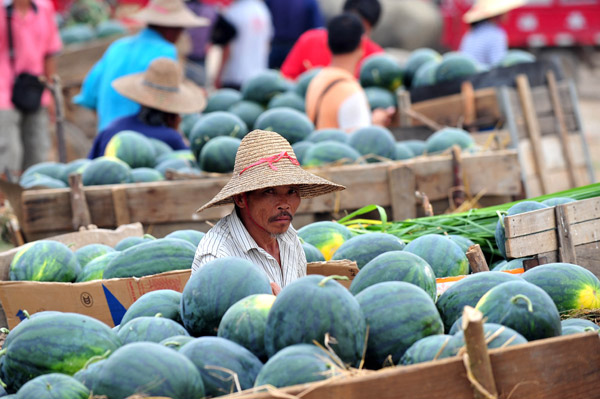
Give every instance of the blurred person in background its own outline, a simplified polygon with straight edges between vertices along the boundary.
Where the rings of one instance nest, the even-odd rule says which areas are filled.
[[[395,108],[371,110],[365,92],[353,74],[357,65],[362,58],[363,50],[361,43],[364,31],[360,19],[353,13],[346,12],[333,18],[328,24],[328,47],[332,55],[331,63],[316,74],[309,84],[306,95],[306,114],[314,122],[316,130],[330,128],[341,129],[349,133],[357,129],[372,125],[389,126]]]
[[[326,66],[330,64],[332,56],[328,48],[328,42],[327,29],[313,29],[302,34],[292,48],[281,67],[281,71],[283,75],[291,79],[295,79],[304,72],[315,67]],[[358,77],[362,60],[371,55],[377,53],[382,53],[383,49],[377,44],[370,39],[370,35],[379,20],[381,13],[381,6],[379,0],[346,0],[343,7],[343,11],[355,13],[359,18],[363,26],[363,37],[361,42],[362,52],[362,57],[356,67],[355,76]]]
[[[271,50],[269,56],[269,68],[275,69],[279,69],[294,44],[302,34],[308,30],[318,28],[324,26],[324,20],[320,9],[317,0],[266,0],[266,4],[271,13],[274,29],[274,35],[271,44]]]
[[[17,108],[13,102],[13,88],[18,76],[24,73],[29,74],[31,78],[43,77],[49,80],[56,73],[56,64],[55,55],[63,48],[54,16],[54,7],[48,0],[16,0],[5,1],[0,11],[0,173],[10,170],[17,173],[39,162],[46,161],[50,147],[48,107],[52,104],[49,91],[38,89],[35,103],[36,109]]]
[[[232,4],[226,9],[216,23],[213,31],[212,40],[214,44],[222,46],[221,60],[215,81],[215,87],[219,88],[224,87],[240,90],[243,83],[262,71],[268,69],[268,62],[270,43],[273,31],[271,16],[263,0],[235,0]]]
[[[153,60],[160,57],[166,57],[177,61],[177,52],[175,44],[185,28],[199,27],[208,25],[209,21],[205,18],[196,16],[186,6],[182,0],[151,0],[142,10],[131,17],[145,23],[147,26],[135,35],[122,38],[112,43],[107,49],[102,57],[89,72],[83,83],[81,91],[74,99],[74,103],[97,111],[99,132],[116,119],[136,113],[140,109],[140,105],[117,92],[111,85],[114,80],[126,75],[145,71]]]
[[[206,18],[209,22],[209,25],[187,29],[191,43],[191,51],[187,54],[186,73],[186,77],[190,79],[200,86],[206,86],[206,70],[205,61],[207,53],[211,43],[211,34],[218,17],[218,12],[217,7],[213,4],[208,4],[203,0],[187,0],[187,7],[198,16]]]
[[[526,0],[477,0],[470,10],[463,15],[463,22],[470,24],[470,29],[462,38],[459,51],[471,56],[480,63],[486,66],[492,66],[498,63],[506,54],[508,50],[508,41],[507,34],[501,25],[502,20],[506,17],[506,13],[511,10],[526,4]]]

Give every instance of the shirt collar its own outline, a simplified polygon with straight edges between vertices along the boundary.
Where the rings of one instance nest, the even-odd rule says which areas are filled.
[[[237,230],[243,232],[241,233],[247,240],[240,240],[234,236],[234,238],[241,249],[242,248],[246,253],[253,249],[258,249],[260,248],[254,239],[243,224],[241,220],[237,214],[235,207],[230,216],[230,223],[237,228]],[[292,246],[295,238],[295,229],[290,225],[287,231],[281,235],[278,241],[280,245],[284,244],[287,245]]]
[[[3,4],[5,8],[9,8],[8,7],[13,5],[13,0],[3,0]],[[31,4],[33,10],[36,14],[38,12],[38,8],[35,2],[35,1],[32,0],[30,4]]]

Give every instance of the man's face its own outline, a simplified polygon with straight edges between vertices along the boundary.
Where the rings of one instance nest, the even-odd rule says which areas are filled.
[[[249,212],[254,222],[271,234],[280,234],[285,233],[288,229],[301,200],[298,190],[296,186],[289,185],[283,186],[271,187],[250,192],[246,194],[247,202],[242,207],[249,205]],[[242,213],[247,213],[248,209],[242,209]]]

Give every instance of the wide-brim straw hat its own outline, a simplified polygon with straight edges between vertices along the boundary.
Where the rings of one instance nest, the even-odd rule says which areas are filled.
[[[477,0],[473,6],[463,15],[463,21],[470,24],[479,21],[497,16],[522,6],[526,4],[526,0]]]
[[[165,112],[178,114],[185,113],[196,113],[205,108],[206,100],[202,89],[189,80],[184,80],[181,68],[177,62],[171,59],[162,57],[154,60],[145,72],[127,75],[113,81],[112,85],[118,93],[142,105]]]
[[[197,213],[209,208],[233,203],[233,196],[240,194],[269,187],[292,185],[297,186],[301,198],[310,198],[346,189],[343,185],[336,184],[313,174],[303,169],[299,164],[292,148],[288,141],[276,132],[259,130],[254,130],[245,136],[241,142],[236,155],[233,174],[230,180],[213,199],[197,210]]]
[[[207,26],[211,23],[207,18],[198,16],[189,9],[182,0],[151,0],[147,5],[138,12],[130,16],[141,22],[148,24],[167,27],[174,27],[189,28]]]

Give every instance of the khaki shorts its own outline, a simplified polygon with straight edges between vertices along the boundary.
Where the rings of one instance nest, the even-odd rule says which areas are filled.
[[[6,110],[8,109],[0,110],[0,174],[5,172],[7,168],[12,172],[18,173],[35,164],[48,160],[48,154],[50,147],[50,140],[48,128],[49,120],[47,108],[42,108],[37,111],[30,113],[23,113],[14,109]]]

